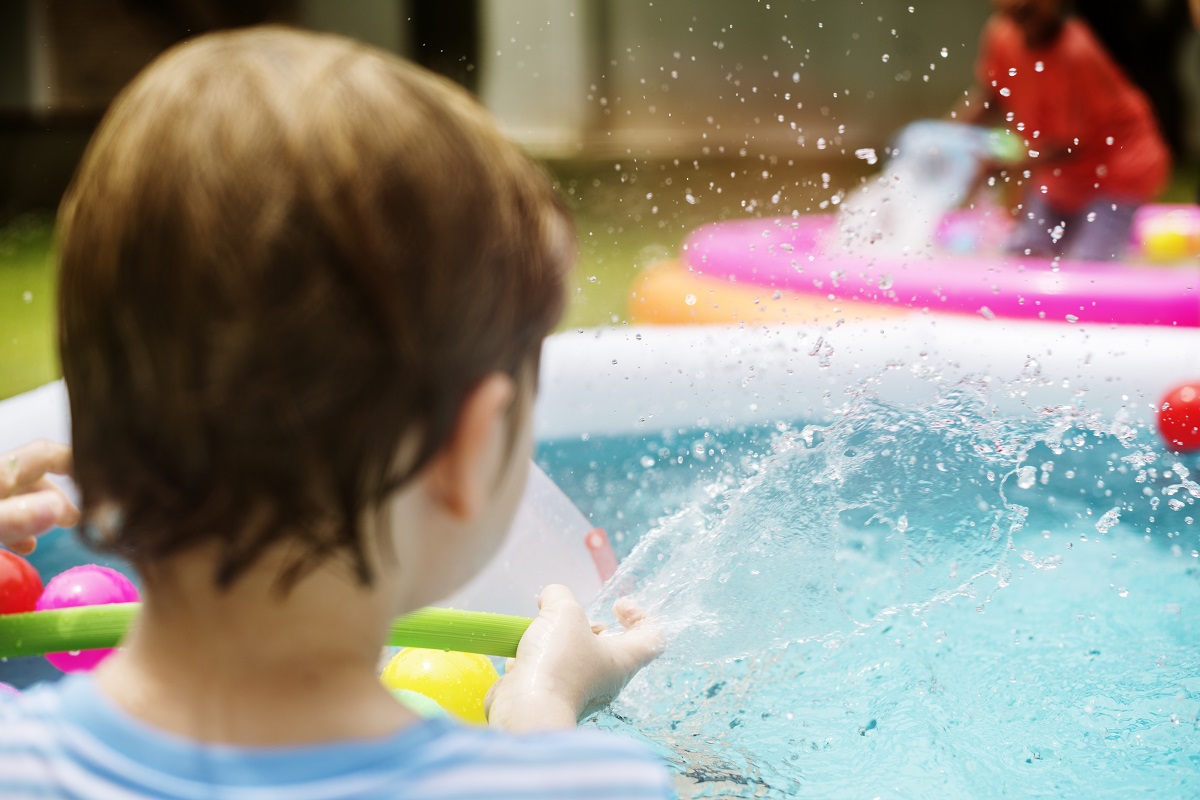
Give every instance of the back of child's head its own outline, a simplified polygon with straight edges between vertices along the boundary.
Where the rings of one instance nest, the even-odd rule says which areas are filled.
[[[209,35],[179,46],[155,60],[115,101],[90,145],[59,215],[60,349],[71,404],[76,478],[95,543],[144,567],[202,544],[218,545],[217,583],[228,586],[261,554],[286,539],[297,555],[289,579],[327,558],[343,558],[361,581],[369,579],[358,520],[427,464],[446,441],[462,399],[485,375],[500,370],[531,386],[541,341],[561,316],[573,245],[569,218],[538,168],[499,134],[489,117],[464,91],[399,59],[338,37],[269,28]]]

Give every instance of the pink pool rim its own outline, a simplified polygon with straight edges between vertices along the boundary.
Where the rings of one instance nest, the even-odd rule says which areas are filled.
[[[836,251],[837,221],[831,214],[796,217],[717,222],[695,230],[684,246],[684,260],[693,271],[708,277],[849,301],[858,301],[1001,318],[1090,323],[1200,327],[1200,263],[1171,266],[1073,261],[939,253],[852,255]]]

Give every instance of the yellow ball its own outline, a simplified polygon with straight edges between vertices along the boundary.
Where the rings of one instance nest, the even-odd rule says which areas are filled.
[[[431,699],[460,720],[477,724],[486,724],[484,701],[487,692],[499,677],[490,659],[484,655],[414,648],[406,648],[395,655],[384,668],[380,680],[391,690],[403,689],[419,693]]]
[[[1149,261],[1159,263],[1170,263],[1188,261],[1200,255],[1200,209],[1194,206],[1164,207],[1156,208],[1151,206],[1144,208],[1146,218],[1137,223],[1135,229],[1142,246],[1143,255]]]

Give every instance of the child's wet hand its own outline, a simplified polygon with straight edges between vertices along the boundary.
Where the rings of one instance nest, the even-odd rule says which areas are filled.
[[[36,548],[36,536],[56,527],[69,527],[78,523],[79,511],[62,490],[48,479],[49,474],[70,475],[72,466],[72,455],[70,447],[44,440],[39,440],[0,455],[0,544],[26,556]]]
[[[515,659],[510,659],[504,676],[495,685],[486,699],[490,724],[512,730],[530,730],[574,726],[578,720],[608,704],[640,669],[654,659],[663,650],[662,630],[630,601],[620,600],[613,609],[624,630],[615,634],[593,625],[568,588],[555,584],[545,587],[539,599],[540,612],[522,638]]]

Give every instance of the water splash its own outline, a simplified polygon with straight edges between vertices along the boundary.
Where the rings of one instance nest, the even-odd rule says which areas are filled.
[[[1008,774],[1019,765],[1054,764],[1053,787],[1085,787],[1113,760],[1200,780],[1200,766],[1146,755],[1179,740],[1162,709],[1200,725],[1200,685],[1168,702],[1176,682],[1200,671],[1195,609],[1200,607],[1200,584],[1175,584],[1173,603],[1192,612],[1161,618],[1155,628],[1111,635],[1095,621],[1097,602],[1161,603],[1163,574],[1184,575],[1188,550],[1163,551],[1127,530],[1168,511],[1142,502],[1147,481],[1154,497],[1200,496],[1181,464],[1152,473],[1162,457],[1127,427],[1072,409],[1046,410],[1019,420],[998,415],[980,388],[964,385],[922,409],[898,407],[860,391],[830,425],[790,429],[767,443],[739,480],[724,473],[642,537],[596,604],[597,617],[617,596],[630,593],[663,621],[669,653],[644,671],[597,724],[642,736],[659,747],[699,796],[826,796],[878,785],[896,775],[936,776],[937,793],[947,796],[998,796],[1025,791],[1030,784]],[[1150,640],[1159,664],[1129,677],[1119,644],[1126,634]],[[1147,548],[1170,563],[1138,571],[1145,554],[1117,557],[1121,548]],[[1115,731],[1138,746],[1114,756],[1104,737]],[[975,778],[958,767],[965,758],[976,764]],[[1095,506],[1114,510],[1088,520]],[[1064,597],[1061,580],[1077,581]]]

